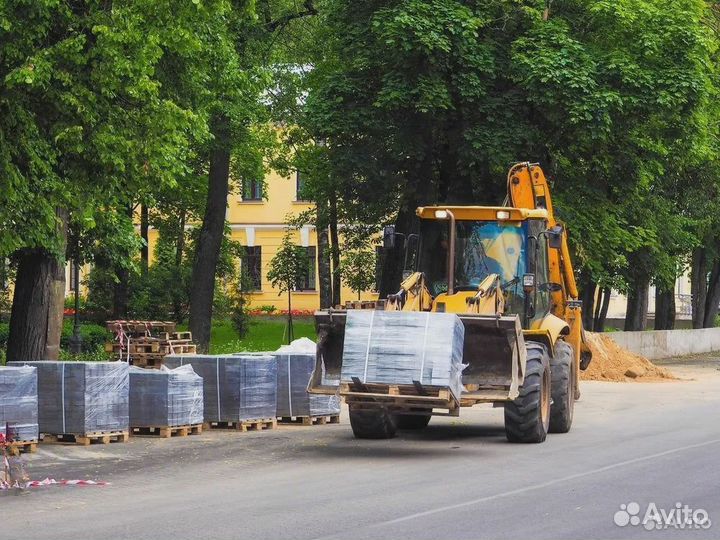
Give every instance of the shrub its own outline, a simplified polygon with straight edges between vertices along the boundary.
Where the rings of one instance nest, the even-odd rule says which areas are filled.
[[[9,323],[0,323],[0,349],[4,350],[6,349],[9,335]]]
[[[105,343],[113,339],[112,334],[103,326],[91,323],[80,323],[80,334],[82,338],[82,351],[85,353],[93,353],[99,348],[103,348]],[[69,350],[69,340],[73,333],[73,322],[70,318],[63,321],[63,328],[61,336],[61,349]]]
[[[107,360],[108,356],[104,352],[104,344],[113,339],[113,335],[102,326],[91,323],[81,323],[80,328],[80,333],[82,337],[82,354],[96,360]],[[63,356],[69,356],[69,340],[73,332],[73,323],[71,319],[65,319],[63,322],[63,327],[61,335],[61,350],[60,359],[69,359]],[[0,323],[0,360],[4,360],[9,333],[9,323]]]

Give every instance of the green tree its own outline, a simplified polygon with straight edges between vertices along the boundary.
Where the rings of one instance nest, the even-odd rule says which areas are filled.
[[[307,125],[315,140],[325,139],[331,178],[342,208],[372,214],[367,223],[393,219],[399,232],[411,232],[415,206],[439,202],[498,204],[504,196],[504,174],[512,161],[539,161],[552,178],[558,213],[570,225],[575,256],[590,288],[616,286],[642,294],[631,294],[628,327],[642,320],[645,292],[651,280],[666,282],[680,266],[678,247],[688,243],[682,205],[655,204],[670,191],[662,178],[683,172],[670,156],[698,154],[691,150],[704,145],[705,131],[688,129],[711,101],[713,45],[704,22],[709,8],[700,0],[620,0],[589,2],[582,0],[549,3],[544,0],[517,2],[506,0],[467,4],[452,0],[373,2],[328,1],[326,10],[328,55],[317,67],[307,102]],[[392,292],[400,279],[401,252],[388,253],[380,294]]]
[[[279,296],[286,292],[288,301],[288,344],[294,339],[292,312],[292,292],[296,287],[297,283],[302,279],[307,271],[309,264],[306,251],[300,246],[293,243],[289,227],[284,235],[280,246],[270,262],[267,277],[272,286],[280,291]]]
[[[0,22],[0,175],[5,179],[0,195],[0,256],[12,255],[18,265],[7,355],[15,360],[44,358],[57,353],[63,277],[68,225],[78,234],[91,235],[103,213],[126,206],[129,194],[144,190],[144,186],[173,184],[185,169],[187,155],[191,153],[191,141],[206,131],[201,117],[162,93],[157,71],[163,57],[187,54],[196,44],[196,29],[204,27],[209,17],[226,8],[223,1],[210,1],[199,4],[170,1],[114,1],[110,10],[105,2],[89,2],[79,5],[43,0],[31,3],[11,0],[4,2]]]
[[[342,278],[346,285],[357,294],[357,299],[360,300],[361,292],[371,290],[375,284],[375,275],[376,257],[375,252],[369,249],[360,249],[346,252],[345,252],[341,260],[341,272]]]
[[[222,15],[225,25],[223,31],[214,35],[217,44],[210,54],[212,70],[209,96],[202,106],[209,112],[211,138],[205,150],[207,159],[204,169],[208,175],[208,189],[197,248],[193,265],[189,323],[200,349],[205,351],[209,344],[216,269],[224,232],[227,197],[232,187],[230,183],[231,177],[241,185],[243,178],[260,179],[264,177],[264,160],[266,151],[275,139],[272,129],[268,129],[268,123],[273,117],[274,109],[269,99],[276,87],[271,66],[275,64],[277,50],[284,41],[284,37],[296,30],[296,22],[315,15],[317,11],[312,0],[306,0],[302,3],[286,0],[260,0],[233,3],[231,10]]]

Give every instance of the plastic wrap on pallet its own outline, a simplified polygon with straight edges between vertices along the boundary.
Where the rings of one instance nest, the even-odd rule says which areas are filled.
[[[450,313],[361,310],[348,310],[346,320],[341,377],[343,381],[351,381],[354,376],[362,382],[392,384],[412,384],[416,381],[424,385],[448,387],[458,399],[462,391],[464,327],[458,316]]]
[[[129,373],[129,406],[130,426],[135,427],[148,427],[181,426],[199,424],[203,423],[203,379],[193,371],[192,365],[186,365],[171,369],[161,365],[160,370],[142,368],[131,366]]]
[[[270,355],[249,354],[245,355],[167,355],[163,363],[169,368],[190,364],[194,370],[203,380],[204,406],[204,418],[206,422],[234,422],[275,418],[276,412],[277,361]]]
[[[0,367],[0,434],[12,440],[21,441],[28,441],[37,440],[39,436],[38,423],[38,399],[37,368],[28,366],[14,366],[10,367]]]
[[[297,340],[289,345],[282,347],[272,355],[276,357],[278,365],[277,415],[281,417],[306,416],[321,416],[338,415],[340,411],[340,398],[336,395],[327,395],[311,394],[306,390],[316,363],[315,343],[305,338],[305,341]]]
[[[38,410],[39,432],[49,434],[85,434],[103,431],[127,431],[129,427],[129,409],[128,405],[129,389],[128,364],[123,362],[87,362],[33,361],[31,362],[11,362],[15,365],[29,365],[37,368],[38,393]]]

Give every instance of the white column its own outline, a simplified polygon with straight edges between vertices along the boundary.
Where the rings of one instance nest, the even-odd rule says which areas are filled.
[[[253,227],[245,227],[246,241],[246,245],[249,247],[254,247],[255,245],[255,228]]]
[[[310,225],[305,225],[300,230],[300,234],[301,244],[304,248],[309,246],[310,231],[311,227]]]

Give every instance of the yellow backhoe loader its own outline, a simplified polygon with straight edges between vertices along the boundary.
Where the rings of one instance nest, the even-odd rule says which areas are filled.
[[[445,389],[414,384],[408,385],[373,384],[341,380],[343,344],[347,310],[331,309],[315,313],[318,338],[316,367],[308,388],[311,393],[332,394],[339,392],[348,405],[352,430],[358,438],[390,438],[396,430],[425,428],[432,415],[458,416],[460,407],[490,402],[505,408],[505,434],[510,442],[536,443],[544,441],[548,432],[566,433],[571,427],[575,400],[579,398],[578,374],[592,359],[584,339],[581,309],[564,226],[555,219],[548,183],[539,164],[518,163],[508,171],[506,207],[463,206],[418,207],[419,235],[401,235],[388,226],[384,232],[384,246],[393,248],[397,238],[403,238],[409,263],[399,291],[376,304],[375,309],[456,313],[465,327],[462,382],[464,389],[459,399]]]

